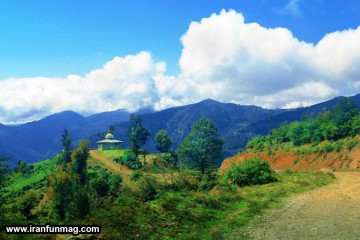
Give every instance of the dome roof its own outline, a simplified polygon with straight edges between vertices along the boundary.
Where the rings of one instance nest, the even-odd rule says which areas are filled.
[[[114,137],[111,133],[107,133],[109,134],[106,134],[105,139],[113,139]]]
[[[106,133],[105,139],[114,139],[114,137],[111,133],[109,129],[107,135]]]

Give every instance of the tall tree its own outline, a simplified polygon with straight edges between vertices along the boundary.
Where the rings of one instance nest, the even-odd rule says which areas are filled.
[[[58,172],[50,176],[49,175],[50,186],[49,190],[53,205],[53,211],[60,220],[82,218],[88,214],[90,209],[90,202],[87,184],[87,159],[89,155],[89,150],[90,142],[87,140],[83,140],[79,142],[79,147],[72,151],[71,156],[70,168],[64,168],[60,166]]]
[[[222,148],[225,142],[219,137],[217,128],[211,120],[207,118],[202,118],[194,123],[190,132],[184,140],[179,147],[178,152],[181,162],[188,166],[188,167],[197,169],[203,174],[209,169],[215,167],[216,161],[222,157]]]
[[[9,181],[8,174],[9,172],[7,162],[10,158],[6,157],[1,157],[0,155],[0,226],[5,224],[9,224],[9,222],[7,218],[6,217],[7,210],[5,206],[6,200],[4,196],[5,187],[8,185]],[[5,236],[2,235],[2,231],[0,231],[0,239]]]
[[[8,174],[9,172],[7,162],[10,159],[6,157],[0,157],[0,210],[1,212],[1,208],[4,202],[3,193],[5,187],[7,186],[9,178],[8,179]]]
[[[7,161],[10,159],[7,157],[0,157],[0,192],[6,185],[8,181],[8,168]]]
[[[58,159],[58,163],[59,165],[63,164],[64,169],[68,163],[71,162],[71,154],[73,149],[72,144],[72,140],[68,133],[67,129],[65,129],[62,135],[62,141],[61,139],[62,145],[62,152]]]
[[[65,169],[60,166],[59,165],[58,170],[55,174],[47,176],[50,182],[50,186],[48,190],[49,192],[49,199],[52,200],[52,209],[53,209],[52,213],[54,213],[56,218],[61,221],[65,220],[71,204],[74,199],[74,193],[76,188],[77,182],[69,172],[69,169]]]
[[[158,131],[154,139],[156,142],[156,149],[162,153],[164,153],[169,152],[171,147],[173,143],[169,136],[168,135],[166,130],[162,129],[163,130]]]
[[[86,140],[83,140],[79,142],[79,147],[72,152],[71,156],[72,162],[71,166],[73,175],[74,173],[79,178],[80,185],[85,185],[87,178],[87,160],[89,156],[89,151],[90,141]]]
[[[130,114],[130,119],[129,126],[128,130],[127,135],[130,145],[131,148],[136,157],[139,155],[139,149],[144,145],[145,145],[147,138],[150,134],[148,130],[143,127],[141,115]]]
[[[31,217],[31,210],[33,210],[39,203],[39,198],[37,194],[32,190],[30,191],[28,191],[23,197],[19,199],[18,206],[21,214],[25,216],[28,219],[32,218]]]

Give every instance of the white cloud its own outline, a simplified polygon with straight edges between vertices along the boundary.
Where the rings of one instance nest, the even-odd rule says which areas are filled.
[[[302,16],[301,9],[300,11],[299,4],[299,0],[290,0],[284,8],[284,10],[283,8],[284,13],[288,13],[296,17],[298,17]]]
[[[159,99],[154,80],[159,75],[163,75],[166,65],[162,62],[155,62],[149,53],[145,52],[138,53],[140,54],[127,56],[123,58],[117,57],[105,64],[102,68],[94,70],[83,77],[75,75],[71,75],[65,78],[35,78],[9,79],[0,81],[0,112],[5,114],[0,114],[0,122],[6,123],[13,122],[22,122],[37,119],[49,114],[70,109],[83,113],[92,113],[126,108],[130,111],[153,105]]]
[[[315,103],[326,100],[339,94],[349,95],[359,92],[360,71],[358,67],[360,62],[360,28],[328,34],[316,45],[300,41],[294,37],[289,30],[282,28],[265,28],[255,23],[245,23],[244,18],[241,14],[231,10],[215,14],[198,22],[193,22],[182,38],[183,49],[180,61],[180,65],[183,75],[192,80],[193,88],[197,90],[196,96],[199,100],[212,97],[221,101],[260,105],[266,107],[288,107],[290,102],[292,106],[301,106],[308,102]]]
[[[246,23],[242,14],[230,10],[215,14],[198,22],[192,22],[188,30],[181,38],[183,48],[179,63],[182,72],[177,76],[165,76],[166,66],[164,62],[155,61],[149,52],[144,52],[124,57],[116,57],[100,68],[92,71],[84,76],[72,75],[62,78],[34,78],[8,79],[0,81],[0,122],[5,123],[38,119],[52,113],[70,109],[83,113],[93,113],[124,108],[133,111],[143,107],[153,107],[157,110],[191,103],[210,98],[221,101],[242,104],[251,104],[270,108],[279,107],[297,107],[320,102],[339,95],[350,95],[358,93],[360,88],[360,27],[328,34],[315,45],[297,40],[287,28],[265,28],[256,23]]]

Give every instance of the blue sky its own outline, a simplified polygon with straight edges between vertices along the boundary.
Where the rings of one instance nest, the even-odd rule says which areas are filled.
[[[249,36],[260,46],[262,42],[257,38],[258,34],[245,32],[236,33],[236,29],[251,27],[250,23],[255,23],[260,26],[255,32],[265,34],[278,35],[288,44],[295,44],[293,49],[300,57],[318,59],[313,65],[324,64],[320,52],[327,51],[320,47],[315,49],[318,43],[328,34],[353,30],[353,37],[347,39],[335,36],[330,42],[339,42],[328,47],[340,53],[339,59],[345,59],[348,52],[340,47],[355,44],[352,52],[358,53],[356,42],[358,35],[356,30],[360,24],[360,0],[329,1],[321,0],[177,0],[150,1],[146,0],[118,1],[90,0],[64,1],[46,0],[48,1],[2,0],[0,4],[0,82],[1,86],[0,99],[11,98],[14,94],[20,95],[20,103],[7,106],[0,104],[0,121],[5,123],[38,119],[47,114],[71,108],[85,114],[121,108],[132,110],[142,107],[152,106],[158,109],[190,103],[206,98],[216,98],[221,101],[233,102],[241,104],[253,104],[271,108],[303,106],[305,102],[315,103],[339,95],[349,95],[357,93],[360,86],[358,72],[351,67],[358,62],[358,55],[352,56],[352,63],[337,62],[325,63],[329,66],[340,66],[336,73],[346,77],[346,81],[351,84],[339,90],[335,83],[340,81],[334,77],[328,76],[319,68],[315,70],[310,66],[305,66],[306,59],[301,61],[282,56],[281,61],[277,58],[265,66],[271,74],[256,75],[256,71],[242,72],[238,69],[234,71],[238,66],[258,66],[264,59],[255,62],[243,61],[242,48],[250,52],[251,58],[268,55],[253,53],[248,42],[244,40],[243,45],[232,41],[213,49],[210,44],[208,49],[197,52],[203,45],[197,41],[218,43],[212,38],[240,38],[239,43]],[[291,75],[279,71],[267,79],[280,88],[270,88],[255,92],[254,82],[263,86],[259,79],[272,74],[274,70],[284,67],[288,60],[290,63]],[[101,78],[113,83],[119,91],[129,90],[120,96],[108,89],[96,90],[96,82],[94,72],[102,72]],[[87,89],[96,97],[91,101],[103,101],[102,107],[94,103],[87,105],[90,99],[81,99],[85,93],[78,93],[75,89],[70,91],[81,83],[94,85],[93,89]],[[50,97],[57,92],[50,87],[57,84],[70,87],[58,91],[69,98],[69,102],[60,104]],[[135,86],[121,85],[125,80],[118,76],[137,66],[143,71],[127,74],[125,79],[135,79],[139,88],[135,91]],[[298,99],[289,99],[288,95],[297,93],[318,86],[322,94],[296,95]],[[298,71],[307,73],[301,79],[276,82],[275,78],[288,79]],[[228,87],[237,83],[246,87],[237,88],[238,97],[230,97],[236,93],[228,93]],[[217,64],[210,63],[202,68],[194,69],[192,65],[203,65],[207,58],[224,62]],[[18,86],[27,86],[25,93],[16,91],[4,93],[6,86],[10,91]],[[236,61],[229,65],[231,52],[237,52]],[[273,39],[273,45],[285,44],[275,38],[266,37],[262,40]],[[218,24],[234,27],[225,33]],[[292,37],[273,29],[286,29]],[[200,88],[203,83],[213,87],[209,90]],[[114,69],[124,69],[120,73],[107,66],[115,63]],[[229,55],[222,53],[224,47],[229,47]],[[314,50],[308,54],[306,49],[313,46]],[[177,93],[167,88],[179,88]],[[248,87],[245,79],[252,79]],[[39,98],[37,92],[42,92],[44,96]],[[303,41],[308,47],[301,47]],[[205,55],[209,52],[214,52],[211,56]],[[204,20],[209,18],[209,26]],[[280,65],[274,64],[276,59]],[[192,22],[202,26],[197,27]],[[75,96],[73,101],[69,96]],[[215,30],[218,34],[212,35]]]
[[[165,0],[150,1],[146,0],[118,1],[104,1],[100,0],[82,1],[66,1],[49,0],[45,1],[3,0],[0,4],[0,24],[1,28],[0,37],[1,68],[0,79],[11,77],[32,77],[43,76],[50,77],[65,76],[71,74],[84,74],[100,66],[113,57],[137,53],[144,50],[151,52],[155,58],[167,62],[169,74],[178,74],[178,62],[182,47],[179,39],[186,31],[191,21],[198,21],[205,17],[209,17],[213,13],[218,13],[223,9],[233,9],[244,14],[247,22],[257,22],[265,27],[285,27],[292,31],[295,37],[308,42],[317,42],[326,34],[334,31],[357,27],[360,22],[360,1],[336,1],[304,0],[294,1],[293,7],[285,9],[290,1],[242,0],[223,1],[217,0]]]

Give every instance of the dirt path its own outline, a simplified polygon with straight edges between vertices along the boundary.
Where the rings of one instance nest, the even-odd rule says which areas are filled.
[[[337,179],[331,185],[302,194],[297,196],[293,199],[282,209],[265,217],[264,221],[256,231],[251,234],[254,239],[325,239],[344,239],[348,240],[353,239],[360,239],[360,173],[356,172],[349,172],[345,173],[335,173]]]
[[[124,174],[129,175],[133,172],[128,168],[127,167],[120,164],[118,164],[108,160],[94,151],[92,149],[90,152],[90,155],[103,163],[112,169],[116,171]]]

